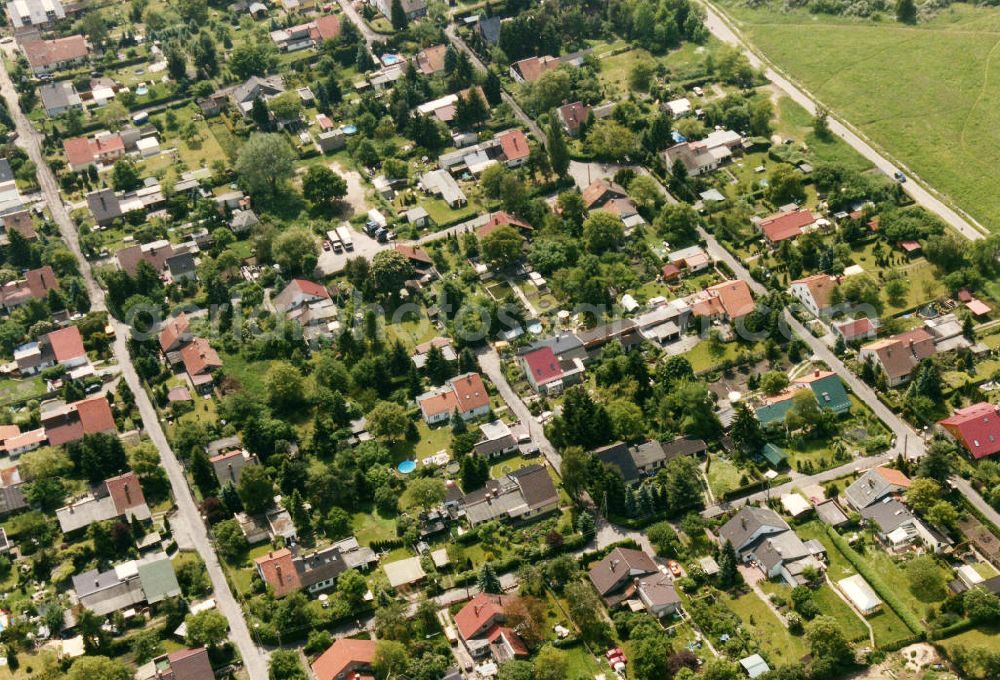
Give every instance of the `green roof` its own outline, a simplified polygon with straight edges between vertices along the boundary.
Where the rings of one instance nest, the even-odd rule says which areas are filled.
[[[851,404],[847,393],[840,378],[835,375],[829,375],[811,382],[809,386],[813,392],[821,409],[828,408],[839,414],[844,413],[850,410]]]
[[[161,601],[169,597],[180,595],[181,591],[171,561],[166,558],[138,565],[138,573],[142,587],[148,603],[153,604]]]
[[[762,426],[767,426],[773,423],[778,422],[784,423],[785,417],[787,413],[793,405],[793,399],[790,397],[780,401],[760,407],[756,411],[756,415]]]
[[[772,466],[777,467],[787,460],[787,453],[781,448],[771,443],[766,443],[761,450],[761,454]]]

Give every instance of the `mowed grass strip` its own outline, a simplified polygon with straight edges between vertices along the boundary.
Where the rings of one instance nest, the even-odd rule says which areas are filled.
[[[1000,66],[996,48],[1000,42],[1000,9],[954,5],[918,27],[906,27],[889,19],[879,22],[766,8],[751,9],[729,0],[723,5],[751,41],[773,61],[839,115],[863,131],[880,146],[992,230],[1000,230],[1000,195],[994,189],[1000,143]]]

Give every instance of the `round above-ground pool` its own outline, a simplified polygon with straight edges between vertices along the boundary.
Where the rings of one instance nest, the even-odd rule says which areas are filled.
[[[415,460],[404,460],[398,464],[397,468],[400,473],[405,474],[409,474],[415,471],[417,465]]]
[[[357,131],[357,127],[354,125],[345,125],[341,127],[341,131],[346,135],[354,135]]]

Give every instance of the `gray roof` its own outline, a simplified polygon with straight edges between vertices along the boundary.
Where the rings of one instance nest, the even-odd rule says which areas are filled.
[[[674,586],[673,578],[669,575],[657,573],[649,578],[641,580],[638,586],[638,590],[645,601],[647,601],[650,607],[660,607],[675,604],[679,604],[681,601]]]
[[[484,40],[490,45],[495,45],[498,43],[501,29],[501,18],[496,16],[492,17],[481,18],[479,22],[479,30]]]
[[[284,84],[281,76],[272,76],[267,78],[263,78],[256,76],[252,76],[234,89],[232,95],[235,102],[240,104],[252,101],[261,96],[267,96],[279,94],[284,91]]]
[[[636,467],[643,468],[663,462],[667,459],[662,443],[657,440],[650,440],[632,448],[631,453],[631,457]]]
[[[166,259],[166,264],[172,276],[177,276],[195,272],[196,266],[194,255],[189,252],[185,252],[174,255]]]
[[[916,518],[902,503],[894,499],[887,499],[886,501],[874,504],[861,510],[862,517],[868,521],[873,522],[878,526],[881,533],[888,534],[901,526],[913,522]]]
[[[525,354],[546,347],[551,348],[553,352],[559,360],[564,360],[577,358],[582,359],[587,359],[587,353],[581,340],[574,333],[560,333],[558,335],[540,340],[519,351],[519,354]]]
[[[809,549],[795,533],[789,530],[773,535],[765,540],[755,552],[757,558],[768,572],[780,564],[797,560],[810,555]]]
[[[875,467],[867,471],[845,490],[844,494],[851,504],[858,510],[865,508],[897,490],[896,485],[892,484],[879,472],[879,468]]]
[[[533,510],[558,501],[558,492],[544,465],[534,464],[519,469],[509,474],[517,483],[528,506]]]
[[[208,443],[205,447],[206,452],[212,457],[227,450],[240,448],[241,445],[239,437],[234,435],[229,437],[221,438]]]
[[[630,584],[633,577],[657,573],[657,568],[651,557],[642,550],[619,547],[614,549],[603,558],[594,564],[588,571],[588,576],[595,588],[602,597],[606,596],[624,586]]]
[[[593,455],[603,462],[615,468],[619,472],[626,483],[632,483],[639,480],[640,474],[627,445],[623,442],[616,442],[616,443],[594,450]]]
[[[849,521],[847,516],[840,508],[834,499],[830,499],[816,504],[815,509],[818,516],[825,523],[835,527],[845,524]]]
[[[89,208],[95,220],[100,224],[111,221],[123,215],[119,200],[112,189],[106,188],[99,190],[87,193],[86,200]]]
[[[138,574],[148,603],[154,604],[167,598],[180,595],[181,591],[171,562],[168,558],[164,558],[139,565]]]
[[[72,83],[68,81],[61,81],[42,85],[39,89],[39,94],[44,108],[49,111],[67,108],[81,105],[80,98],[73,87]]]
[[[661,445],[668,461],[681,456],[686,456],[702,454],[707,451],[707,445],[703,440],[699,439],[682,437]]]
[[[745,505],[738,511],[736,515],[720,528],[719,535],[724,540],[728,540],[738,552],[742,550],[754,534],[764,528],[770,528],[775,530],[769,533],[775,533],[788,530],[789,526],[777,513],[769,508]]]
[[[14,181],[15,177],[11,167],[6,158],[0,158],[0,182],[6,183],[7,182]]]

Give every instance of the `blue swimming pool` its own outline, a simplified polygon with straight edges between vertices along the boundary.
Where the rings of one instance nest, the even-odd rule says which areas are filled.
[[[341,131],[346,135],[351,135],[356,134],[358,128],[354,125],[346,125],[341,127]]]
[[[397,468],[400,473],[405,474],[409,474],[415,471],[417,465],[415,460],[405,460],[398,464]]]
[[[390,54],[383,54],[381,58],[382,63],[386,66],[390,66],[402,62],[403,60],[401,56],[397,54]]]

